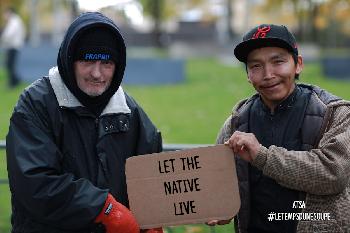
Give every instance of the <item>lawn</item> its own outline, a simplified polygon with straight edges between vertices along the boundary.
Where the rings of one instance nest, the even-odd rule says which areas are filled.
[[[6,134],[8,130],[9,119],[14,106],[17,100],[19,94],[24,87],[24,85],[21,86],[12,90],[8,89],[6,85],[8,81],[5,78],[4,72],[0,71],[0,140],[4,140]],[[7,185],[0,183],[0,233],[6,233],[10,232],[10,200],[9,189]],[[7,179],[6,160],[5,154],[5,150],[0,150],[0,180]]]
[[[144,109],[158,128],[161,130],[163,137],[165,143],[181,143],[210,144],[214,143],[218,131],[225,119],[228,117],[233,106],[238,100],[251,95],[254,91],[246,79],[244,68],[227,66],[220,64],[215,59],[197,59],[193,60],[188,60],[186,70],[187,77],[186,81],[182,84],[163,86],[126,86],[125,88],[138,102]],[[318,64],[307,64],[301,76],[301,81],[318,85],[346,99],[350,99],[350,82],[346,81],[327,79],[322,75]],[[8,129],[9,117],[20,93],[25,86],[24,84],[16,89],[11,90],[6,87],[6,81],[3,74],[0,73],[0,91],[1,95],[0,114],[0,140],[5,138]],[[10,207],[8,185],[0,185],[0,233],[5,233],[9,232],[10,219]],[[204,225],[191,225],[189,226],[181,226],[170,228],[170,231],[178,233],[187,232],[211,232],[212,229]],[[5,154],[3,149],[0,153],[0,180],[7,177],[6,173]],[[233,232],[233,224],[221,227],[215,227],[215,232],[222,233]]]

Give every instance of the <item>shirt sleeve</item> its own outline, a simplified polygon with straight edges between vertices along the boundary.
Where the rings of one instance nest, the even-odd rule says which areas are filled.
[[[269,148],[261,147],[256,158],[251,164],[263,171],[263,174],[269,176],[283,186],[293,189],[303,191],[311,194],[322,195],[328,195],[340,193],[344,190],[349,182],[350,166],[350,107],[345,105],[336,107],[333,117],[330,121],[330,126],[321,139],[318,147],[309,151],[289,151],[282,147],[270,146]]]
[[[231,137],[232,133],[231,125],[232,117],[233,116],[229,116],[225,121],[219,132],[217,136],[216,143],[217,144],[223,144]]]

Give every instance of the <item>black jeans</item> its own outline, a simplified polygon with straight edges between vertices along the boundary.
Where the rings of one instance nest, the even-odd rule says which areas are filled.
[[[17,75],[16,70],[16,65],[18,50],[13,48],[6,50],[6,65],[7,73],[9,77],[9,86],[12,87],[16,86],[19,82],[20,81]]]

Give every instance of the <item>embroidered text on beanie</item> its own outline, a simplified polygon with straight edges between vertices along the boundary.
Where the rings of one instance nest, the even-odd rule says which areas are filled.
[[[117,57],[118,43],[116,35],[112,31],[107,28],[101,27],[95,27],[85,30],[79,37],[77,41],[76,46],[74,53],[74,61],[79,60],[111,60],[117,63]]]

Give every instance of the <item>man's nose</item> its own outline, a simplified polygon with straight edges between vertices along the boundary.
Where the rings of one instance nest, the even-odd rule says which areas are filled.
[[[274,70],[272,66],[267,64],[266,66],[265,64],[264,71],[264,79],[271,79],[274,75]]]
[[[91,74],[94,77],[100,77],[101,75],[101,61],[98,61],[94,62],[92,67]]]

